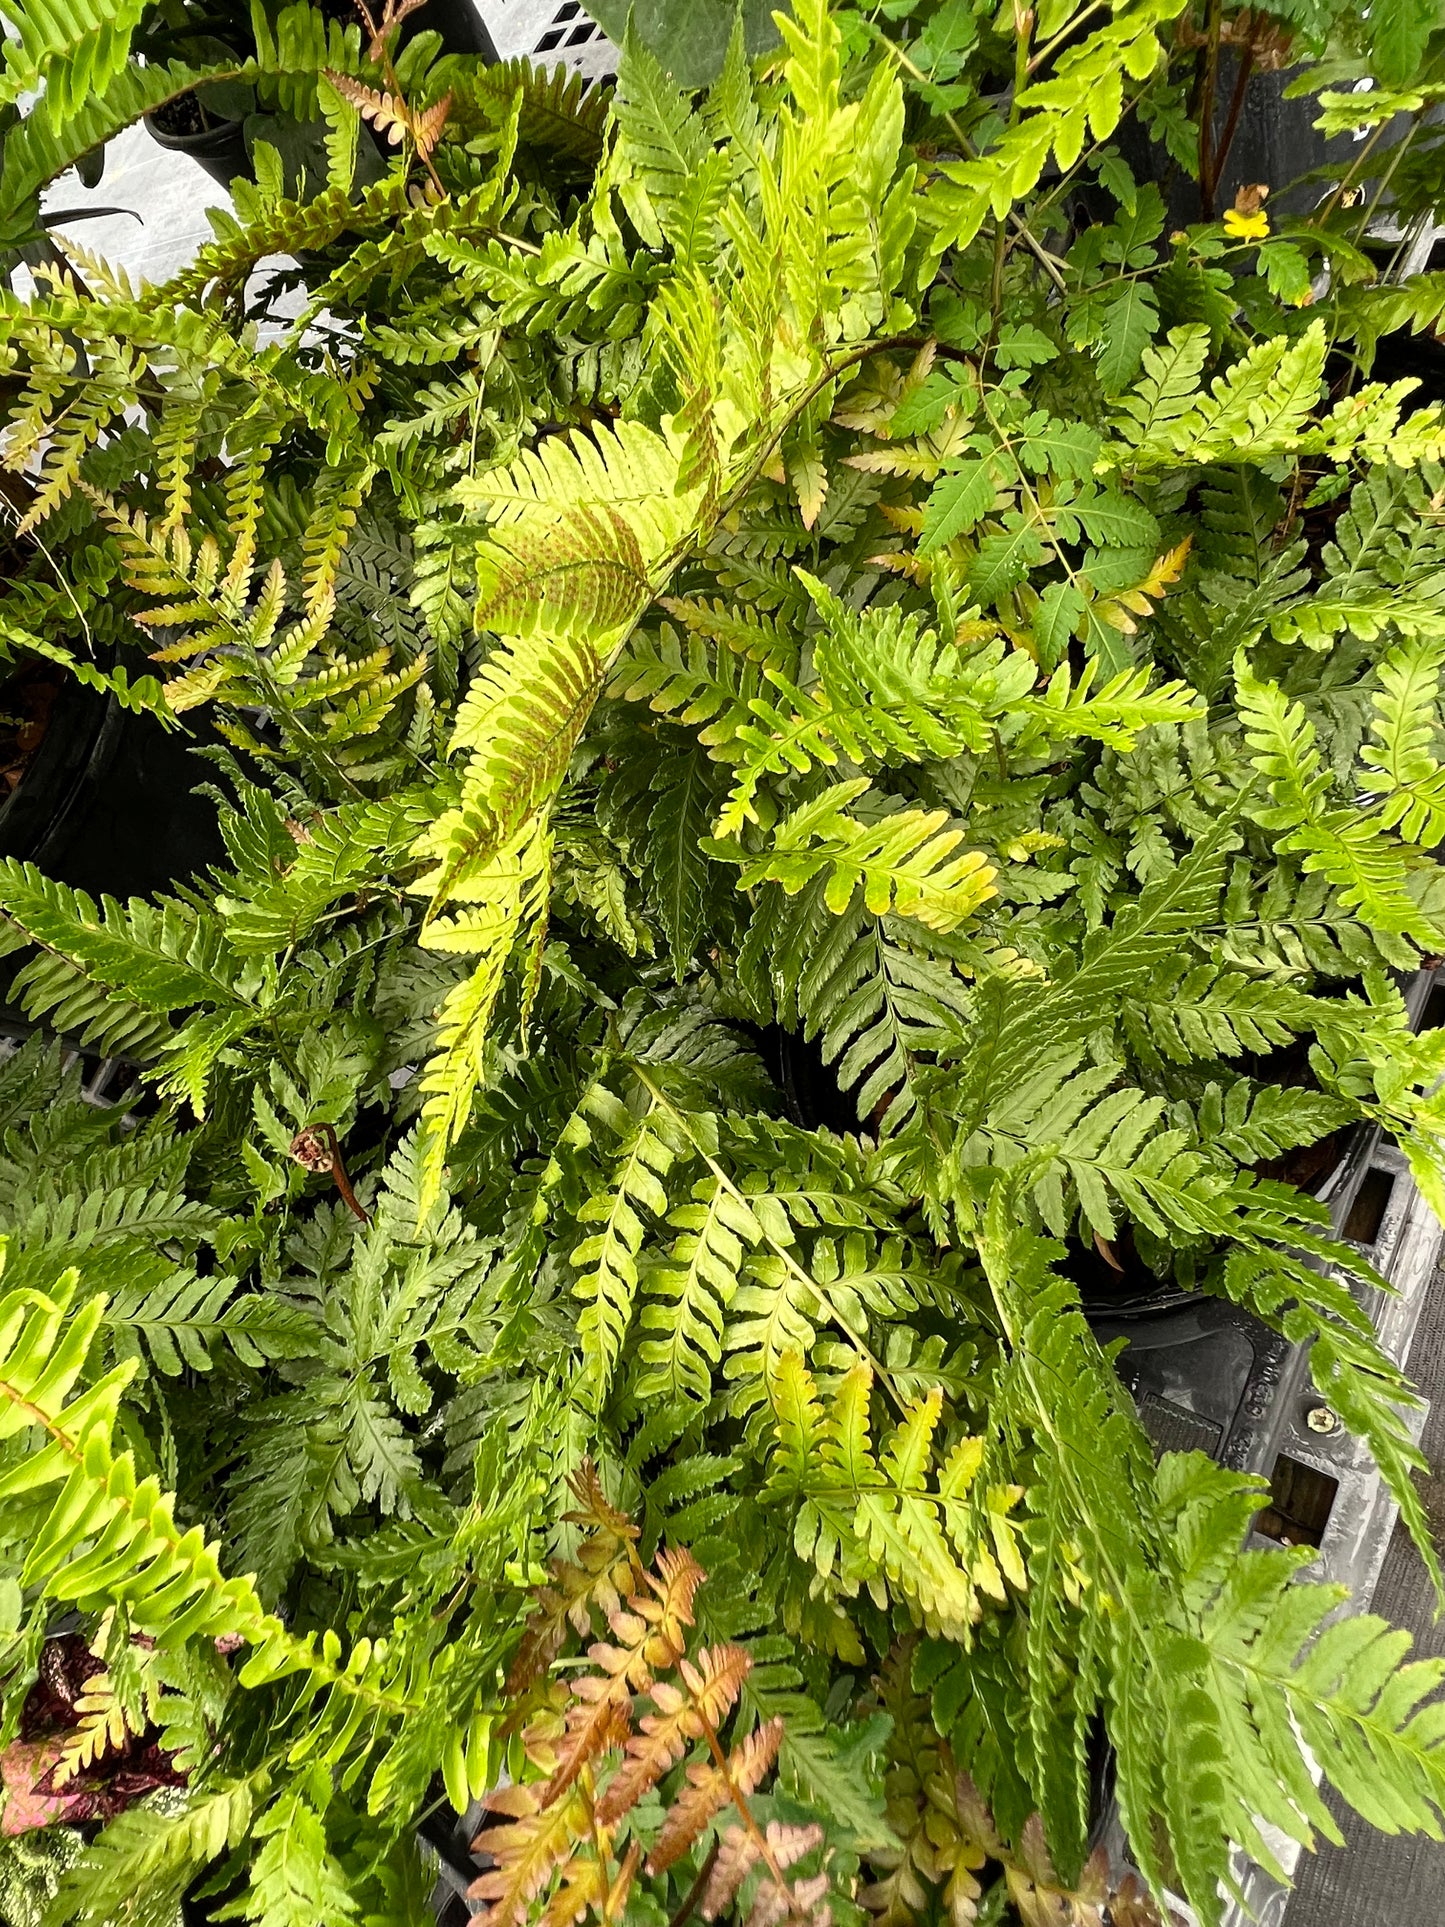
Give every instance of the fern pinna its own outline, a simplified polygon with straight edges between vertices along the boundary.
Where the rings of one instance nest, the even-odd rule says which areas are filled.
[[[486,1804],[476,1901],[496,1924],[675,1920],[1164,1922],[1175,1896],[1215,1923],[1238,1861],[1338,1837],[1337,1799],[1387,1830],[1445,1825],[1440,1665],[1309,1577],[1307,1552],[1245,1545],[1261,1483],[1196,1455],[1154,1452],[1090,1320],[1113,1287],[1224,1296],[1303,1347],[1322,1399],[1367,1443],[1437,1583],[1408,1386],[1369,1322],[1382,1281],[1307,1186],[1352,1129],[1383,1127],[1442,1213],[1440,1031],[1414,1032],[1397,977],[1445,949],[1441,414],[1372,367],[1394,329],[1439,318],[1434,277],[1382,278],[1361,245],[1378,203],[1405,227],[1438,201],[1432,55],[1396,5],[1331,19],[1321,112],[1411,119],[1385,180],[1364,151],[1308,218],[1210,206],[1220,158],[1193,118],[1219,45],[1305,60],[1301,24],[1142,1],[986,18],[926,0],[874,14],[799,0],[758,60],[735,35],[711,87],[688,98],[630,37],[614,89],[440,54],[393,9],[365,36],[302,4],[257,16],[246,84],[314,130],[325,179],[261,139],[212,240],[169,286],[139,286],[73,242],[34,247],[38,184],[196,74],[151,62],[136,9],[53,10],[8,44],[5,97],[37,104],[5,137],[0,235],[37,255],[30,286],[0,303],[11,546],[0,639],[173,726],[212,725],[196,776],[217,809],[225,860],[153,901],[94,900],[15,854],[0,864],[7,995],[43,1032],[0,1064],[0,1594],[6,1739],[15,1737],[61,1610],[80,1616],[88,1689],[61,1741],[67,1783],[112,1791],[127,1746],[154,1746],[175,1783],[86,1838],[0,1857],[4,1893],[54,1888],[53,1922],[244,1918],[264,1927],[425,1917],[421,1816]],[[1096,1851],[1100,1733],[1107,1734],[1132,1867]],[[131,1084],[110,1110],[85,1102],[74,1049],[119,1059]],[[1175,221],[1165,152],[1203,218]]]

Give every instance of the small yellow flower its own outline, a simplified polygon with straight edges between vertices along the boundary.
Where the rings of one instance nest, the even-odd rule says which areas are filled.
[[[1235,197],[1233,208],[1224,213],[1223,224],[1227,236],[1246,241],[1262,241],[1270,234],[1269,218],[1262,210],[1270,191],[1266,183],[1242,184]]]
[[[1261,241],[1267,238],[1270,232],[1269,216],[1261,210],[1250,213],[1244,213],[1232,208],[1225,211],[1223,218],[1223,226],[1227,235],[1242,241]]]

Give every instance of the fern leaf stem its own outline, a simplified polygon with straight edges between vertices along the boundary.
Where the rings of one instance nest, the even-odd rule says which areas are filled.
[[[699,1704],[694,1708],[704,1737],[718,1769],[727,1784],[730,1798],[760,1858],[767,1867],[779,1895],[786,1899],[789,1916],[806,1926],[811,1917],[807,1910],[801,1907],[765,1833],[753,1814],[746,1796],[733,1777],[727,1758],[715,1728]]]
[[[715,1839],[707,1854],[695,1879],[680,1904],[667,1923],[667,1927],[684,1927],[696,1909],[711,1877],[719,1851],[718,1843]]]
[[[1009,209],[1008,220],[1062,295],[1069,295],[1068,285],[1054,256],[1046,249],[1014,206]],[[888,47],[897,63],[917,81],[929,86],[931,78],[911,60],[905,50],[874,27],[881,44]],[[976,159],[978,150],[950,110],[943,110],[941,117],[959,144],[961,152]],[[1092,12],[1105,4],[1105,0],[1095,0],[1087,11]],[[1065,32],[1072,33],[1078,22],[1073,21]],[[1037,58],[1042,59],[1049,49],[1045,49]]]
[[[825,389],[841,374],[878,354],[922,344],[916,336],[900,335],[870,341],[850,350],[828,366],[794,401],[787,414],[770,435],[742,477],[722,500],[711,519],[712,526],[717,527],[745,499],[771,461],[792,426]],[[698,532],[692,529],[667,559],[666,568],[669,577],[696,541]]]

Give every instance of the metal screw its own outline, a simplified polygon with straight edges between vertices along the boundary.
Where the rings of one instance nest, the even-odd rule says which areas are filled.
[[[1328,1406],[1321,1404],[1310,1409],[1306,1415],[1306,1425],[1315,1434],[1328,1435],[1335,1433],[1340,1428],[1340,1422],[1337,1416]]]

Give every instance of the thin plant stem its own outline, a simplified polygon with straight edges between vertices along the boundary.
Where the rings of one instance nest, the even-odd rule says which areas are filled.
[[[1008,127],[1016,126],[1021,110],[1021,97],[1028,78],[1028,59],[1031,35],[1035,17],[1031,8],[1020,5],[1020,0],[1014,0],[1014,22],[1016,38],[1013,82],[1009,108]],[[998,219],[995,226],[990,292],[990,344],[996,337],[1001,321],[1004,273],[1007,253],[1007,217]]]
[[[1054,259],[1016,210],[1011,209],[1007,217],[1018,237],[1032,252],[1061,294],[1067,294],[1067,284]],[[897,44],[880,33],[878,38],[905,70],[917,81],[928,85],[930,77],[921,70]],[[940,116],[963,152],[970,159],[978,159],[978,150],[950,111],[942,109]]]
[[[1418,116],[1392,151],[1389,164],[1379,182],[1375,193],[1364,212],[1356,229],[1355,238],[1357,243],[1363,240],[1400,163],[1423,123]]]
[[[1067,25],[1035,52],[1028,62],[1027,72],[1032,75],[1066,39],[1075,34],[1084,21],[1104,8],[1107,0],[1091,0],[1091,4],[1084,8],[1082,12],[1072,18]]]
[[[1217,152],[1213,157],[1214,175],[1211,187],[1216,188],[1231,149],[1253,71],[1255,51],[1251,44],[1243,51],[1226,121]]]
[[[1214,193],[1217,182],[1213,135],[1213,125],[1222,21],[1222,0],[1209,0],[1206,28],[1205,66],[1198,117],[1199,139],[1199,172],[1201,211],[1205,220],[1212,221],[1214,217]]]
[[[733,1780],[716,1730],[698,1705],[695,1710],[706,1741],[716,1764],[728,1787],[731,1800],[781,1896],[786,1899],[789,1914],[796,1920],[807,1921],[808,1915],[798,1904],[790,1883],[762,1829],[753,1815],[745,1795]]]
[[[697,1876],[677,1909],[668,1921],[668,1927],[684,1927],[698,1905],[710,1879],[719,1851],[716,1839],[707,1854]]]
[[[1363,145],[1346,174],[1312,216],[1312,225],[1321,226],[1351,187],[1357,175],[1382,137],[1389,121],[1382,121],[1373,131]]]

